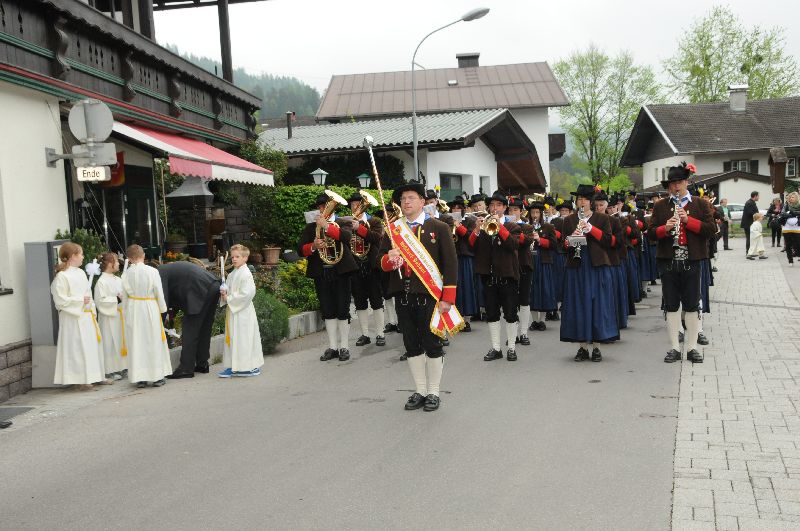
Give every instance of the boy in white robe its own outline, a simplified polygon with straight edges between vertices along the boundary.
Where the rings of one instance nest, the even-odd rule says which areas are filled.
[[[235,245],[230,248],[234,269],[220,288],[220,294],[223,304],[227,304],[226,316],[225,339],[223,353],[224,370],[217,374],[222,378],[256,376],[260,375],[263,358],[260,333],[256,314],[252,300],[257,292],[252,274],[246,264],[249,256],[249,249],[241,245]]]
[[[104,366],[106,377],[116,380],[121,380],[126,366],[127,349],[125,343],[123,325],[124,321],[121,304],[122,284],[121,279],[114,274],[119,271],[119,262],[117,256],[113,253],[105,253],[99,257],[102,273],[94,287],[94,297],[98,312],[98,322],[102,337],[102,343]]]
[[[762,232],[763,228],[761,221],[764,215],[759,212],[753,215],[753,222],[749,229],[750,231],[750,246],[747,253],[747,259],[754,260],[758,257],[760,259],[767,259],[765,248],[763,241],[763,236]]]
[[[127,250],[127,256],[130,262],[127,270],[122,276],[123,311],[125,318],[125,335],[128,354],[128,376],[130,381],[137,384],[137,388],[144,388],[149,381],[156,387],[163,386],[166,382],[165,377],[173,372],[161,315],[167,311],[160,275],[156,269],[144,264],[144,251],[140,245],[130,245]]]
[[[80,390],[92,390],[92,383],[109,384],[113,382],[105,380],[101,346],[102,337],[96,318],[96,311],[86,273],[80,267],[84,258],[82,246],[68,241],[59,248],[60,261],[55,278],[51,285],[51,292],[55,306],[59,313],[59,322],[54,383],[58,385],[77,385]]]

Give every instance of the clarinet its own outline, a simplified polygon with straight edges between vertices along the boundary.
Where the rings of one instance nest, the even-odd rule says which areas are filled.
[[[679,239],[680,241],[680,219],[677,215],[677,209],[680,203],[680,199],[677,195],[673,195],[671,199],[673,203],[673,216],[677,218],[677,222],[672,230],[673,238],[673,248],[676,248],[680,246]]]

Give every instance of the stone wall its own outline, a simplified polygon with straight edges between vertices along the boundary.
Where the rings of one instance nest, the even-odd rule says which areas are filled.
[[[31,358],[31,340],[27,340],[9,344],[0,347],[0,403],[1,403],[16,395],[24,393],[30,390],[32,381],[31,376],[32,367]]]

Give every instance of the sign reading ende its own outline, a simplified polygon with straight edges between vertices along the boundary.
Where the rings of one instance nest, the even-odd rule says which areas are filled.
[[[93,166],[91,167],[80,167],[76,168],[77,177],[78,181],[85,182],[100,182],[109,181],[111,178],[110,168],[106,166]]]

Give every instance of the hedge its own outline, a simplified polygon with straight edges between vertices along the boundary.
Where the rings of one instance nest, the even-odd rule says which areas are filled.
[[[274,187],[249,187],[243,199],[246,221],[265,243],[279,246],[285,249],[296,249],[302,229],[306,226],[304,213],[315,209],[313,204],[317,196],[327,187],[315,185],[293,185]],[[358,188],[350,186],[331,186],[328,188],[339,194],[346,200]],[[384,198],[388,208],[391,201],[391,190],[384,190]],[[336,211],[342,215],[349,214],[349,207],[341,206]],[[369,189],[368,191],[378,200],[378,191]],[[379,210],[379,206],[370,210],[372,212]]]

